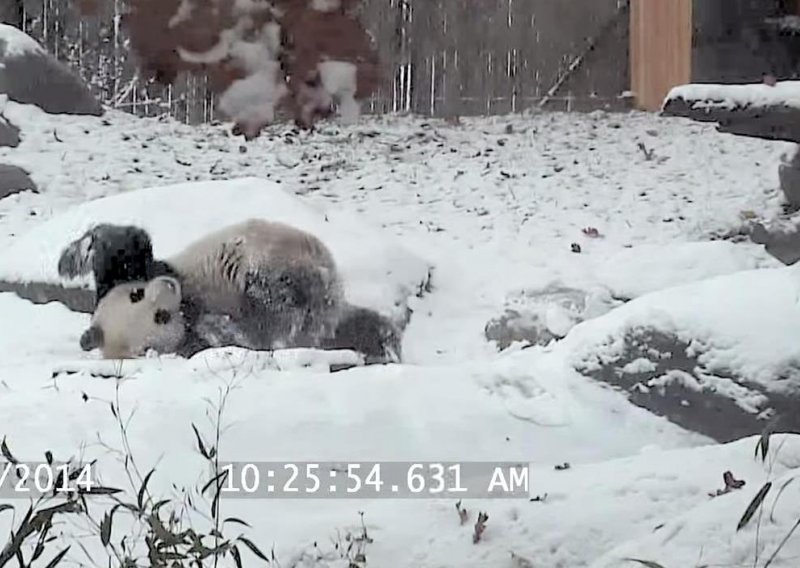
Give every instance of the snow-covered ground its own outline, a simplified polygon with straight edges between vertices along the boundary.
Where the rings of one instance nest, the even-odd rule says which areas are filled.
[[[736,565],[762,566],[795,522],[798,494],[790,484],[769,516],[778,488],[800,468],[800,441],[795,437],[773,438],[766,465],[753,458],[756,438],[719,446],[630,404],[622,394],[578,374],[573,365],[590,350],[614,350],[613,338],[626,326],[656,319],[692,336],[720,340],[708,356],[767,381],[780,365],[800,355],[792,340],[797,317],[795,270],[781,266],[758,246],[734,239],[751,220],[769,220],[782,214],[776,167],[791,145],[720,135],[709,126],[639,114],[547,114],[488,119],[463,119],[461,125],[399,117],[366,119],[349,128],[323,124],[314,135],[277,126],[247,146],[218,126],[193,128],[170,121],[142,120],[112,112],[103,118],[56,117],[8,102],[3,113],[23,130],[24,140],[17,149],[0,149],[0,161],[28,168],[42,192],[19,194],[0,201],[0,279],[21,277],[52,281],[59,249],[95,215],[151,223],[156,242],[169,255],[192,232],[225,219],[264,211],[271,199],[320,227],[318,215],[330,212],[329,239],[367,298],[382,299],[368,263],[394,264],[380,255],[391,249],[404,268],[395,275],[406,284],[432,265],[431,288],[419,297],[404,294],[413,312],[404,336],[404,364],[331,372],[296,359],[240,352],[200,354],[188,362],[170,356],[111,365],[81,352],[77,341],[89,318],[56,304],[35,305],[10,294],[0,294],[0,432],[17,458],[34,461],[49,449],[60,460],[72,455],[98,459],[104,483],[130,487],[115,450],[128,443],[141,472],[158,467],[148,486],[156,496],[172,494],[207,474],[192,428],[213,439],[209,406],[228,382],[236,385],[226,402],[219,453],[225,461],[518,461],[531,463],[531,494],[539,500],[463,500],[470,520],[462,525],[453,500],[222,500],[223,515],[244,518],[253,528],[242,530],[265,550],[273,549],[282,566],[349,566],[334,549],[338,534],[360,531],[361,513],[369,533],[365,567],[564,567],[637,565],[622,559],[633,557],[670,567]],[[548,346],[499,351],[484,338],[484,325],[509,307],[523,310],[539,291],[560,286],[612,299],[586,322],[567,321],[565,339]],[[763,514],[737,533],[736,526],[749,501],[768,478],[776,482]],[[222,186],[269,193],[221,202],[217,219],[210,192]],[[742,488],[711,499],[727,471],[747,483]],[[771,566],[792,566],[800,544],[791,538]],[[480,543],[471,540],[478,511],[490,515]],[[124,441],[108,402],[118,400],[127,430]],[[232,185],[162,186],[236,178]],[[99,539],[80,541],[100,558]],[[87,562],[77,546],[66,558]],[[124,526],[115,524],[112,541],[119,542]],[[80,539],[82,527],[59,527]],[[193,218],[168,223],[183,210]],[[195,190],[197,202],[177,198]],[[11,512],[0,512],[0,523],[10,523]],[[124,380],[98,378],[110,374],[124,375]]]

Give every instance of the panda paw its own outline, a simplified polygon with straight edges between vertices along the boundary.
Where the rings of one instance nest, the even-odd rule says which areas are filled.
[[[400,331],[389,319],[373,310],[359,307],[349,307],[338,322],[334,337],[330,343],[330,348],[341,349],[349,349],[362,354],[367,364],[400,363],[402,356],[402,340]]]

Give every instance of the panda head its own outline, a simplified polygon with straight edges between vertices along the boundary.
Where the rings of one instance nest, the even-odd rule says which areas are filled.
[[[99,347],[105,359],[123,359],[139,357],[151,349],[161,353],[175,352],[185,337],[184,321],[181,312],[181,287],[177,279],[167,276],[160,276],[148,282],[132,282],[116,285],[99,302],[92,317],[91,326],[81,335],[80,344],[82,349],[87,352]]]

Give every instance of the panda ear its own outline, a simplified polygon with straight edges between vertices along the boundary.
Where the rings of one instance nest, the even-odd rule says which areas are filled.
[[[169,276],[159,276],[153,281],[165,285],[170,291],[177,296],[180,296],[181,292],[181,286],[179,282],[176,278]]]
[[[96,348],[102,348],[104,341],[104,335],[102,329],[96,325],[92,325],[82,333],[80,340],[80,345],[83,351],[90,351]]]

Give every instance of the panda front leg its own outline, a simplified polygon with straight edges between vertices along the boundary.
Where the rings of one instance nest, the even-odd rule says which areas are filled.
[[[347,305],[344,310],[337,324],[334,337],[326,342],[326,347],[332,349],[347,349],[355,351],[363,355],[367,364],[399,363],[402,359],[402,338],[400,330],[390,319],[373,310],[361,307]]]
[[[297,338],[299,328],[305,313],[308,297],[288,275],[279,273],[257,273],[246,274],[242,310],[241,329],[249,344],[256,348],[268,350],[299,346]]]
[[[58,272],[60,276],[72,279],[92,272],[95,280],[96,302],[103,298],[114,286],[128,282],[150,280],[156,271],[156,264],[162,264],[154,261],[150,236],[145,230],[135,226],[107,224],[99,224],[86,231],[83,235],[69,244],[61,253],[58,264]]]

